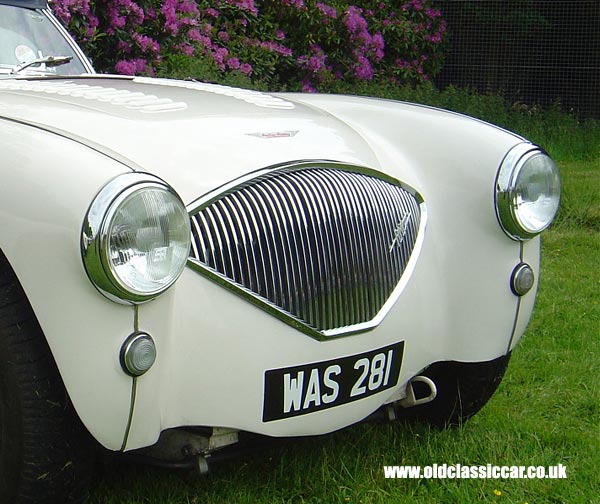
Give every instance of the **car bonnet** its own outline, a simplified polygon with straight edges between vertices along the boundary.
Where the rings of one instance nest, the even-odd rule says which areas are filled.
[[[177,81],[162,79],[90,76],[68,78],[8,79],[0,80],[0,117],[26,123],[87,144],[124,163],[132,169],[154,173],[174,186],[186,202],[249,172],[286,162],[310,159],[327,159],[376,167],[376,159],[370,148],[353,129],[327,113],[291,100],[259,92],[191,81]],[[89,166],[81,166],[82,171],[94,168]]]

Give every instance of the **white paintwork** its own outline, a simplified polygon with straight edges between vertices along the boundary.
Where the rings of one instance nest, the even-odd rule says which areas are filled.
[[[9,260],[27,294],[46,336],[70,395],[87,427],[100,442],[111,449],[119,449],[125,433],[130,408],[131,380],[122,373],[116,357],[123,339],[133,330],[133,309],[111,303],[100,296],[88,280],[81,261],[80,242],[82,220],[93,197],[105,181],[128,169],[110,159],[74,142],[29,126],[0,119],[0,151],[2,156],[0,194],[0,247]],[[0,102],[4,103],[6,97],[0,93]]]
[[[133,310],[108,301],[95,291],[85,275],[79,254],[81,223],[90,201],[108,179],[131,168],[151,172],[171,184],[187,203],[234,179],[273,164],[306,159],[327,159],[372,167],[416,188],[426,201],[430,217],[420,258],[402,295],[379,327],[370,332],[326,342],[315,341],[189,269],[167,294],[139,308],[139,328],[152,334],[159,354],[155,366],[137,381],[135,410],[126,449],[151,445],[165,428],[186,425],[224,426],[279,436],[325,433],[359,421],[384,403],[402,397],[405,382],[431,363],[440,360],[481,361],[503,356],[510,344],[518,301],[509,288],[510,273],[519,260],[519,244],[504,235],[495,217],[493,199],[495,174],[506,152],[522,140],[513,135],[465,117],[413,105],[371,99],[295,94],[274,96],[204,84],[105,77],[51,81],[0,81],[0,117],[11,118],[0,123],[4,183],[0,192],[1,247],[13,265],[38,316],[76,408],[88,428],[103,445],[116,450],[123,441],[130,403],[131,383],[118,364],[119,347],[133,328]],[[264,370],[333,359],[377,348],[401,340],[407,341],[399,388],[352,403],[309,415],[267,423],[262,422],[262,383]],[[531,311],[534,293],[529,293],[521,305],[514,343],[518,340]],[[538,240],[525,246],[526,257],[538,275]]]

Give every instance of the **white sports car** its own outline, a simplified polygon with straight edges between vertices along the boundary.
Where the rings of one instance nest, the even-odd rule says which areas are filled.
[[[242,431],[278,437],[324,434],[370,418],[418,417],[438,425],[458,424],[478,411],[495,390],[532,312],[539,272],[540,232],[550,225],[559,204],[559,179],[554,163],[541,149],[508,131],[456,114],[417,105],[376,99],[312,94],[270,94],[190,81],[95,75],[89,62],[40,0],[0,0],[0,145],[2,173],[0,188],[0,500],[4,503],[77,502],[97,443],[110,451],[135,452],[140,458],[175,467],[195,466],[202,470],[221,448],[237,443]]]

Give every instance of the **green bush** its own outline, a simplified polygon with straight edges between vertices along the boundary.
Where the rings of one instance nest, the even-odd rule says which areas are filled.
[[[393,84],[425,82],[440,70],[445,26],[439,10],[432,7],[432,0],[407,0],[400,4],[390,0],[361,2],[359,7],[345,0],[332,0],[328,3],[311,0],[80,0],[55,0],[50,6],[83,46],[99,70],[128,74],[152,74],[173,68],[174,61],[191,70],[203,67],[212,74],[215,70],[218,77],[230,74],[243,75],[256,82],[308,91],[326,89],[335,82],[355,83],[387,78]]]

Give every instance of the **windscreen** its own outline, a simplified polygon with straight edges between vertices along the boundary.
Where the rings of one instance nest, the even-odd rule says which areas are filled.
[[[17,66],[39,58],[50,56],[74,56],[70,62],[59,66],[50,67],[42,63],[31,66],[23,70],[22,74],[30,73],[56,75],[74,75],[87,72],[82,63],[67,40],[58,28],[41,11],[25,8],[0,4],[0,74],[7,74]]]

